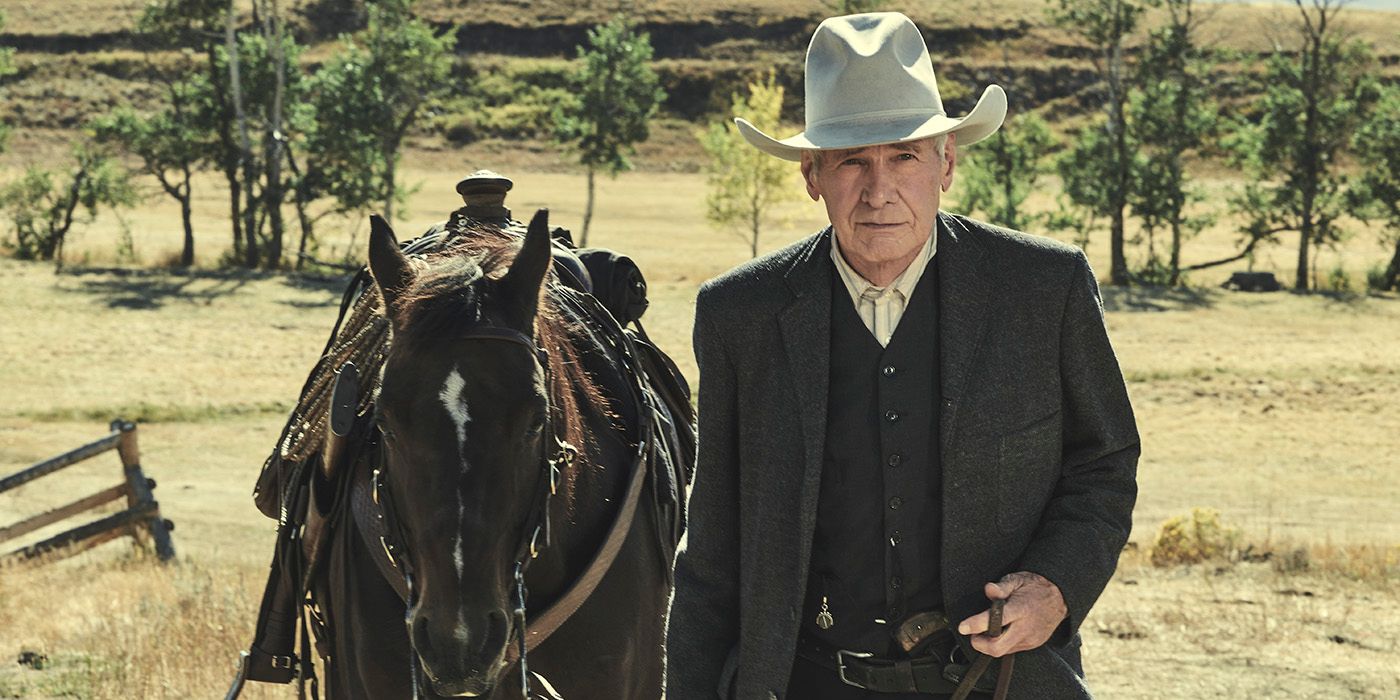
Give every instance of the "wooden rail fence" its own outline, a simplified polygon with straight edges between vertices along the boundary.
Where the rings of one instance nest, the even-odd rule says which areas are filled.
[[[123,482],[65,505],[0,528],[0,543],[19,537],[125,497],[127,509],[71,529],[42,541],[0,556],[0,568],[24,562],[49,561],[73,555],[127,534],[139,542],[149,542],[161,562],[172,559],[175,553],[170,533],[175,525],[162,517],[153,493],[156,483],[144,475],[140,463],[135,424],[121,420],[111,422],[109,435],[0,479],[0,494],[102,453],[115,450],[120,458],[124,478]]]

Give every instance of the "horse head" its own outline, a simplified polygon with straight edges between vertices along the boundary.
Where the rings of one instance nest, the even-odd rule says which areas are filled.
[[[406,258],[386,221],[374,216],[370,244],[370,266],[395,334],[384,367],[377,407],[384,448],[383,489],[411,576],[411,593],[406,621],[410,641],[434,690],[441,695],[474,697],[491,693],[507,663],[507,650],[515,634],[524,634],[511,614],[515,607],[515,567],[532,535],[532,517],[539,511],[541,489],[550,489],[550,458],[556,448],[548,381],[549,359],[537,350],[542,283],[552,260],[546,214],[543,210],[535,215],[522,245],[506,265],[503,254],[495,264],[470,255],[444,256],[426,264]]]

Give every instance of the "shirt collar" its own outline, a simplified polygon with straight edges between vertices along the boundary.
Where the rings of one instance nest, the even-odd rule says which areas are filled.
[[[935,224],[920,252],[911,262],[888,286],[901,294],[902,298],[907,301],[911,296],[928,263],[936,254],[937,224],[935,219]],[[861,276],[845,259],[841,252],[834,227],[831,234],[831,257],[841,278],[852,298],[858,304],[863,295],[870,289],[883,290]]]

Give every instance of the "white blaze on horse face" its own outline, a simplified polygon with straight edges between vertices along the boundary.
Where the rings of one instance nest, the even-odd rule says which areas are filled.
[[[458,440],[459,455],[464,454],[467,424],[471,422],[471,418],[467,408],[464,394],[465,382],[458,370],[454,367],[448,375],[440,392],[439,396],[454,426]],[[463,460],[463,470],[465,470],[465,460]]]
[[[455,366],[448,375],[440,392],[439,396],[454,426],[458,442],[458,452],[462,473],[465,473],[467,467],[465,456],[466,426],[471,420],[467,407],[464,393],[465,381]],[[459,518],[453,554],[454,564],[460,581],[464,571],[464,553],[461,533],[465,511],[462,494],[459,487],[458,493],[459,505]]]

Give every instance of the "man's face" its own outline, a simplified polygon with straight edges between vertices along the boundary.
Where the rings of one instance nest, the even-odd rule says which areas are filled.
[[[804,153],[801,166],[809,196],[823,201],[843,254],[853,266],[878,268],[912,257],[923,245],[933,229],[941,193],[951,185],[955,162],[954,135],[949,134],[942,154],[938,153],[934,138],[896,144],[872,146],[857,149],[824,151],[819,166],[810,153]]]

